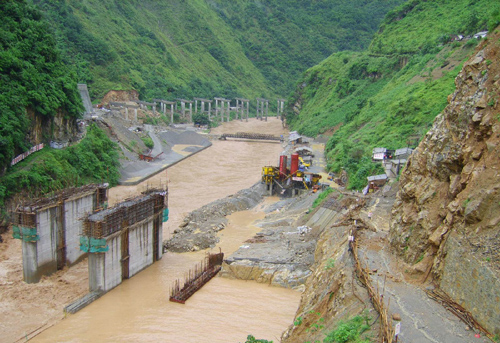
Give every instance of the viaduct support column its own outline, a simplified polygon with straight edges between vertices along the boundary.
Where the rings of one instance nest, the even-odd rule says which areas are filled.
[[[236,99],[236,115],[235,119],[238,120],[239,112],[239,101],[240,100]]]
[[[266,114],[265,121],[267,121],[268,114],[269,108],[269,101],[267,101],[265,102],[266,106]]]
[[[259,113],[260,104],[260,100],[258,98],[257,101],[257,114],[256,112],[257,119],[261,120],[259,119],[261,119]]]

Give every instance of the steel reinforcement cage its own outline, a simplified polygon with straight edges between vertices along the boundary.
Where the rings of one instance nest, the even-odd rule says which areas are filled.
[[[125,201],[112,208],[107,209],[88,216],[84,221],[83,226],[82,236],[86,236],[96,238],[103,238],[121,230],[124,228],[132,226],[145,220],[157,215],[161,215],[167,206],[168,198],[168,190],[149,190],[142,195]]]
[[[107,184],[90,184],[76,188],[74,187],[65,189],[48,196],[35,199],[27,199],[18,204],[15,208],[10,211],[10,222],[12,225],[14,238],[32,242],[39,240],[37,232],[37,212],[45,208],[60,206],[69,198],[83,196],[93,192],[96,196],[97,207],[102,206],[107,200]]]

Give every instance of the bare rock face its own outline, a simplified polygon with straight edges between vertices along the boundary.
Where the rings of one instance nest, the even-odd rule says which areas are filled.
[[[425,256],[433,256],[433,276],[444,290],[475,315],[478,320],[494,334],[500,333],[500,294],[497,290],[486,296],[484,287],[500,289],[500,158],[500,107],[498,103],[500,95],[500,53],[499,34],[494,34],[481,43],[476,54],[467,62],[456,79],[456,92],[448,98],[449,104],[441,114],[437,116],[432,127],[409,160],[400,178],[401,185],[391,216],[390,242],[392,246],[407,262],[415,263]],[[472,275],[476,275],[482,282],[474,282]]]
[[[49,120],[41,115],[37,115],[29,108],[27,112],[31,122],[31,127],[27,138],[33,145],[41,143],[44,141],[44,137],[51,137],[51,139],[58,141],[74,141],[77,131],[76,118],[68,117],[62,112],[58,111],[54,117]]]

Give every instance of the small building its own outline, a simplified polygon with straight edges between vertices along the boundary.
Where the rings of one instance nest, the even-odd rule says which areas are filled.
[[[383,174],[379,175],[371,176],[367,177],[368,183],[369,184],[371,190],[372,187],[377,188],[384,186],[388,179],[388,177],[386,174]]]
[[[38,199],[18,206],[11,213],[11,222],[13,226],[13,237],[22,240],[23,272],[24,281],[28,283],[37,283],[43,275],[49,275],[66,266],[70,266],[80,261],[86,254],[79,249],[79,240],[82,229],[82,223],[81,218],[96,210],[105,206],[107,199],[107,184],[102,185],[89,185],[78,188],[68,188],[51,197]]]
[[[294,144],[298,144],[302,143],[302,136],[299,135],[297,131],[291,131],[289,135],[289,142]]]
[[[168,220],[168,190],[158,189],[153,189],[135,198],[127,200],[114,207],[98,212],[87,217],[84,222],[83,232],[80,241],[81,250],[89,253],[89,291],[108,291],[152,264],[162,258],[162,223]]]
[[[408,148],[405,148],[397,149],[394,154],[394,159],[399,160],[405,159],[405,160],[409,158],[409,157],[413,151],[413,149],[406,147]]]
[[[488,31],[482,31],[477,33],[472,37],[476,39],[485,38],[487,35]]]
[[[459,34],[457,35],[451,35],[450,38],[451,36],[451,41],[462,41],[464,38],[464,36]]]
[[[298,155],[303,157],[306,156],[310,156],[314,157],[313,149],[309,147],[305,146],[300,146],[302,147],[297,147],[294,152],[300,154]]]
[[[394,156],[394,150],[390,150],[385,148],[374,148],[372,152],[372,161],[382,161],[388,159],[392,159]]]
[[[403,168],[405,165],[407,161],[406,159],[395,159],[393,160],[389,160],[384,162],[384,167],[386,174],[389,178],[393,179],[397,178],[400,172]]]
[[[385,156],[386,156],[387,149],[385,148],[374,148],[372,154],[372,160],[377,161],[383,161]]]

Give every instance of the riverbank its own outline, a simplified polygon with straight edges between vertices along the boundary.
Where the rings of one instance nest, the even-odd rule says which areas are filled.
[[[221,342],[242,342],[248,334],[270,337],[277,341],[282,331],[292,320],[300,296],[298,292],[233,280],[216,278],[195,295],[185,307],[172,306],[167,300],[170,284],[203,258],[204,251],[184,254],[167,253],[160,261],[122,284],[77,314],[64,317],[63,308],[88,292],[87,260],[43,279],[39,284],[25,284],[22,279],[21,242],[5,236],[5,242],[0,244],[0,309],[2,340],[7,342],[22,341],[50,327],[33,341],[67,341],[92,342],[106,340],[128,342],[170,341],[198,342],[209,337]],[[171,232],[181,224],[188,213],[211,202],[228,196],[250,187],[260,180],[262,165],[275,164],[282,149],[281,144],[253,142],[214,141],[212,146],[141,183],[133,186],[121,186],[110,189],[109,194],[110,207],[137,194],[149,187],[169,183],[169,197],[170,220],[163,225],[164,238],[168,238]],[[264,215],[253,211],[244,211],[228,216],[229,221],[221,243],[226,251],[239,246],[259,231],[249,224]],[[287,135],[279,120],[270,117],[268,123],[251,119],[247,122],[228,122],[212,131],[216,134],[238,132],[253,132]],[[226,313],[232,313],[232,321],[224,320]],[[250,293],[254,294],[253,298],[246,297]]]

